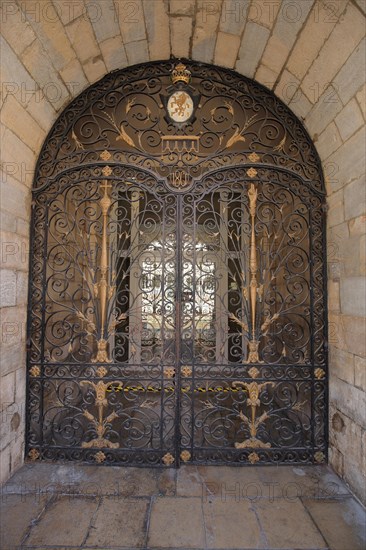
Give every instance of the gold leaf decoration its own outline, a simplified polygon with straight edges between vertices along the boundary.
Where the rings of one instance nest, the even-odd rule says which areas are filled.
[[[39,366],[33,366],[29,371],[29,372],[32,377],[36,377],[40,376],[41,372],[41,370]]]
[[[108,372],[106,368],[102,366],[100,366],[96,371],[97,376],[101,378],[103,378],[107,373]]]
[[[229,148],[236,143],[240,141],[246,142],[244,141],[246,141],[244,136],[242,136],[240,131],[237,127],[234,133],[228,141],[226,145],[227,148]]]
[[[173,378],[175,374],[175,369],[172,367],[168,367],[164,368],[164,377],[169,378]]]
[[[105,166],[102,170],[103,175],[106,176],[110,176],[112,174],[112,170],[111,167],[107,166]]]
[[[33,461],[37,460],[40,456],[40,452],[37,449],[33,448],[29,451],[28,456],[32,461]]]
[[[100,154],[100,158],[105,161],[108,161],[111,157],[111,153],[109,151],[105,150]]]
[[[190,377],[192,374],[192,368],[188,366],[184,366],[181,368],[181,372],[184,377]]]
[[[314,372],[315,377],[319,380],[323,379],[325,376],[325,371],[323,369],[319,368],[316,368]]]
[[[103,463],[105,461],[106,457],[106,456],[103,451],[98,451],[94,456],[96,462],[99,463]]]
[[[257,153],[253,152],[248,156],[248,159],[253,163],[255,163],[259,161],[260,160],[260,156]]]
[[[257,453],[253,452],[248,455],[248,459],[251,464],[253,464],[257,463],[260,459]]]
[[[257,174],[257,170],[252,167],[253,168],[248,169],[246,173],[247,173],[247,174],[250,178],[254,178]]]
[[[181,452],[180,457],[183,462],[188,462],[191,458],[191,453],[187,450],[185,450]]]
[[[323,452],[319,451],[318,451],[314,454],[314,458],[317,463],[323,463],[325,460],[325,456]]]
[[[162,460],[165,465],[169,465],[173,464],[175,460],[172,454],[170,453],[166,453],[162,458]]]

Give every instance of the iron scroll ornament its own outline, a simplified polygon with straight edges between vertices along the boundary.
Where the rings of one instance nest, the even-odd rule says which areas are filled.
[[[37,458],[64,458],[109,463],[178,465],[181,460],[199,463],[316,463],[326,458],[326,338],[324,252],[324,187],[318,156],[302,125],[275,96],[256,83],[226,70],[186,61],[192,76],[191,86],[200,97],[194,120],[177,124],[165,119],[160,98],[171,87],[172,62],[161,62],[114,72],[84,92],[62,113],[44,144],[38,163],[34,187],[29,325],[27,453]]]

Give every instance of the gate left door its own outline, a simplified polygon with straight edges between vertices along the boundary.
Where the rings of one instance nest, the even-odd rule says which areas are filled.
[[[176,402],[175,379],[179,340],[176,323],[177,319],[177,196],[166,191],[160,195],[142,184],[110,182],[107,178],[88,182],[83,181],[38,194],[34,207],[35,233],[33,240],[33,273],[30,320],[29,370],[30,374],[28,445],[34,455],[41,454],[45,458],[63,458],[140,464],[172,463],[179,436],[179,424],[176,419]]]

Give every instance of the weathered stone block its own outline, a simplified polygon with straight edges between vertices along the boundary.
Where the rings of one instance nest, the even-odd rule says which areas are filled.
[[[36,122],[17,100],[13,96],[9,95],[6,99],[1,112],[2,123],[9,128],[33,151],[38,154],[39,152],[45,136],[45,132]]]
[[[92,24],[96,39],[99,44],[104,41],[120,35],[120,29],[118,19],[118,9],[123,9],[120,4],[116,4],[111,0],[103,0],[103,2],[96,2],[93,0],[84,0],[86,8],[89,12],[89,18]],[[130,8],[135,9],[132,5]],[[128,16],[127,12],[125,15]]]
[[[353,316],[358,316],[362,317],[366,316],[366,280],[362,277],[352,277],[341,280],[341,290],[340,294],[341,298],[341,312]]]
[[[278,75],[273,71],[264,65],[260,65],[256,72],[255,77],[256,80],[265,86],[269,89],[272,90],[273,88]]]
[[[366,403],[366,394],[359,389],[331,375],[330,378],[330,392],[331,400],[334,406],[345,415],[351,419],[361,427],[365,425],[366,420],[364,414]]]
[[[143,7],[148,41],[148,45],[150,56],[150,60],[168,59],[170,55],[170,44],[169,21],[169,17],[167,12],[168,6],[163,0],[159,0],[152,2],[149,0],[143,0]]]
[[[336,115],[336,114],[340,112],[343,106],[336,92],[335,88],[331,85],[329,85],[306,117],[305,122],[313,139],[317,133],[317,135],[321,134],[326,127],[332,122]]]
[[[128,61],[130,65],[145,62],[149,59],[148,48],[147,40],[142,40],[138,42],[133,42],[125,44],[125,48],[127,56]]]
[[[179,15],[184,15],[193,16],[195,8],[195,0],[170,0],[169,4],[169,8],[170,14]]]
[[[8,407],[14,402],[15,392],[15,373],[10,373],[4,376],[1,376],[0,381],[0,410],[2,411]]]
[[[239,2],[236,0],[224,0],[222,4],[221,16],[219,30],[224,33],[239,35],[242,33],[247,19],[247,15],[248,9],[250,2],[247,0],[242,0]]]
[[[16,303],[16,271],[12,270],[2,269],[0,272],[0,307],[5,307],[14,306]]]
[[[355,385],[359,388],[366,392],[366,359],[362,357],[356,356],[354,356],[355,374]]]
[[[299,88],[300,82],[297,78],[285,69],[283,72],[281,77],[275,89],[276,94],[285,104],[289,104]]]
[[[366,84],[363,85],[363,86],[356,95],[357,100],[362,111],[364,117],[366,120]]]
[[[118,19],[124,44],[132,42],[138,42],[146,39],[144,13],[141,0],[135,0],[129,4],[115,2],[116,9],[118,10]]]
[[[43,91],[43,93],[56,110],[60,109],[69,99],[69,93],[52,64],[51,60],[39,41],[34,41],[31,46],[24,51],[21,58],[24,65]]]
[[[124,67],[128,64],[125,50],[124,46],[122,42],[122,38],[120,35],[113,38],[108,39],[100,43],[99,44],[103,57],[105,65],[108,71],[119,69]]]
[[[340,310],[340,302],[339,285],[339,281],[335,281],[329,280],[328,283],[328,308],[330,311],[339,312]]]
[[[95,37],[90,21],[85,19],[83,16],[71,22],[69,25],[65,27],[67,35],[76,53],[79,60],[83,65],[88,60],[95,57],[100,56],[101,52],[97,43]]]
[[[340,134],[343,141],[345,141],[357,130],[364,124],[363,116],[359,107],[355,99],[352,99],[342,110],[335,118],[335,122],[338,128]]]
[[[333,174],[330,188],[334,191],[345,185],[352,180],[361,178],[365,173],[365,158],[364,154],[366,134],[365,131],[365,127],[361,128],[350,138],[334,153],[328,158],[327,163],[333,167]]]
[[[208,4],[202,0],[200,0],[197,6],[198,10],[196,16],[196,22],[194,30],[192,45],[192,58],[204,62],[213,63],[217,30],[220,19],[222,2],[220,1],[210,4]]]
[[[333,377],[335,376],[344,381],[350,384],[354,385],[354,357],[353,353],[339,349],[335,346],[333,344],[330,348],[330,365],[329,367]]]
[[[317,98],[327,88],[334,78],[337,73],[364,36],[364,21],[358,16],[357,9],[352,4],[348,3],[346,10],[343,15],[339,20],[304,79],[302,85],[302,89],[312,103],[317,103]],[[314,84],[317,85],[314,91]],[[342,43],[342,47],[338,46]]]
[[[2,140],[1,154],[2,172],[2,182],[11,181],[10,176],[29,188],[32,186],[33,180],[34,169],[36,158],[35,153],[25,144],[10,130],[6,129],[4,137]]]
[[[357,217],[350,220],[348,224],[349,228],[350,236],[360,236],[365,235],[366,231],[366,215],[362,215]]]
[[[318,152],[320,156],[323,161],[325,160],[335,151],[342,145],[342,140],[339,133],[338,129],[334,122],[331,122],[327,127],[321,134],[315,144]]]
[[[61,76],[69,91],[72,97],[74,97],[83,91],[89,84],[88,80],[86,78],[79,60],[75,58],[70,61],[60,72],[60,76]]]
[[[37,38],[29,22],[27,21],[19,6],[14,3],[9,2],[7,7],[4,3],[2,9],[2,18],[1,33],[16,54],[19,55]]]
[[[97,57],[92,59],[91,59],[83,64],[83,68],[87,78],[91,84],[92,84],[100,79],[105,75],[107,71],[103,60],[101,55]]]
[[[217,38],[216,46],[215,51],[215,63],[221,66],[232,68],[235,66],[238,51],[240,44],[240,37],[235,35],[219,32]]]
[[[334,79],[334,85],[336,88],[339,96],[344,104],[347,104],[349,101],[364,83],[365,77],[366,65],[365,61],[366,55],[366,40],[362,40],[361,42],[350,56],[345,64]]]
[[[265,27],[271,29],[276,21],[277,15],[281,5],[279,2],[261,2],[261,0],[258,0],[251,2],[248,13],[248,20]]]
[[[328,9],[325,3],[317,2],[313,8],[296,42],[293,50],[287,63],[287,69],[299,79],[302,80],[313,62],[316,59],[319,52],[339,18],[347,2],[346,0],[343,0],[334,5],[337,13],[330,17]]]
[[[338,191],[330,195],[327,202],[328,204],[327,222],[329,227],[332,227],[344,222],[344,207],[343,188]]]
[[[251,78],[253,78],[261,57],[266,45],[270,32],[268,29],[253,22],[249,22],[246,24],[236,64],[236,70],[245,75]]]
[[[366,186],[365,175],[361,176],[361,177],[347,185],[344,190],[345,218],[350,219],[361,216],[366,214]]]
[[[170,19],[170,30],[171,44],[172,54],[176,57],[189,57],[190,41],[191,36],[192,32],[192,18],[183,16],[179,16]]]

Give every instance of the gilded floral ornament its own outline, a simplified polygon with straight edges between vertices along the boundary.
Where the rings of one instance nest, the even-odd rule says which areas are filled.
[[[257,174],[257,170],[252,167],[253,168],[248,169],[246,173],[247,173],[247,174],[250,178],[254,178]]]
[[[40,376],[41,372],[41,370],[39,366],[34,366],[30,368],[29,372],[32,377],[36,377]]]
[[[105,166],[102,170],[103,175],[106,176],[106,177],[111,175],[112,174],[112,170],[110,166]]]
[[[105,161],[108,161],[111,157],[111,153],[109,151],[105,150],[100,154],[100,158]]]
[[[96,462],[99,463],[103,463],[105,461],[106,457],[106,456],[103,451],[98,451],[94,456]]]
[[[253,452],[248,455],[248,459],[251,464],[253,464],[257,463],[260,459],[257,453],[255,452]]]
[[[185,450],[181,452],[180,457],[183,462],[188,462],[191,458],[191,453],[187,450]]]
[[[323,379],[325,376],[325,371],[321,368],[316,368],[314,372],[315,377],[319,380]]]
[[[188,366],[184,366],[181,368],[181,372],[184,377],[190,377],[192,374],[192,368]]]
[[[248,159],[253,163],[255,163],[259,161],[260,160],[260,156],[257,153],[253,152],[248,156]]]
[[[174,377],[175,373],[175,369],[172,367],[168,367],[164,368],[164,377],[166,378],[170,378],[170,379]]]
[[[249,369],[248,373],[250,377],[254,379],[257,378],[259,374],[260,374],[258,369],[255,367],[251,367],[253,368]]]
[[[107,373],[108,372],[106,368],[102,366],[100,366],[96,371],[96,375],[101,378],[103,378]]]
[[[37,449],[33,448],[29,451],[28,456],[32,461],[33,461],[37,460],[40,456],[40,452]]]
[[[325,460],[325,456],[323,452],[322,451],[318,451],[314,454],[314,458],[317,463],[323,463]]]
[[[169,465],[173,464],[175,460],[172,454],[170,453],[166,453],[162,458],[162,460],[165,465]]]

